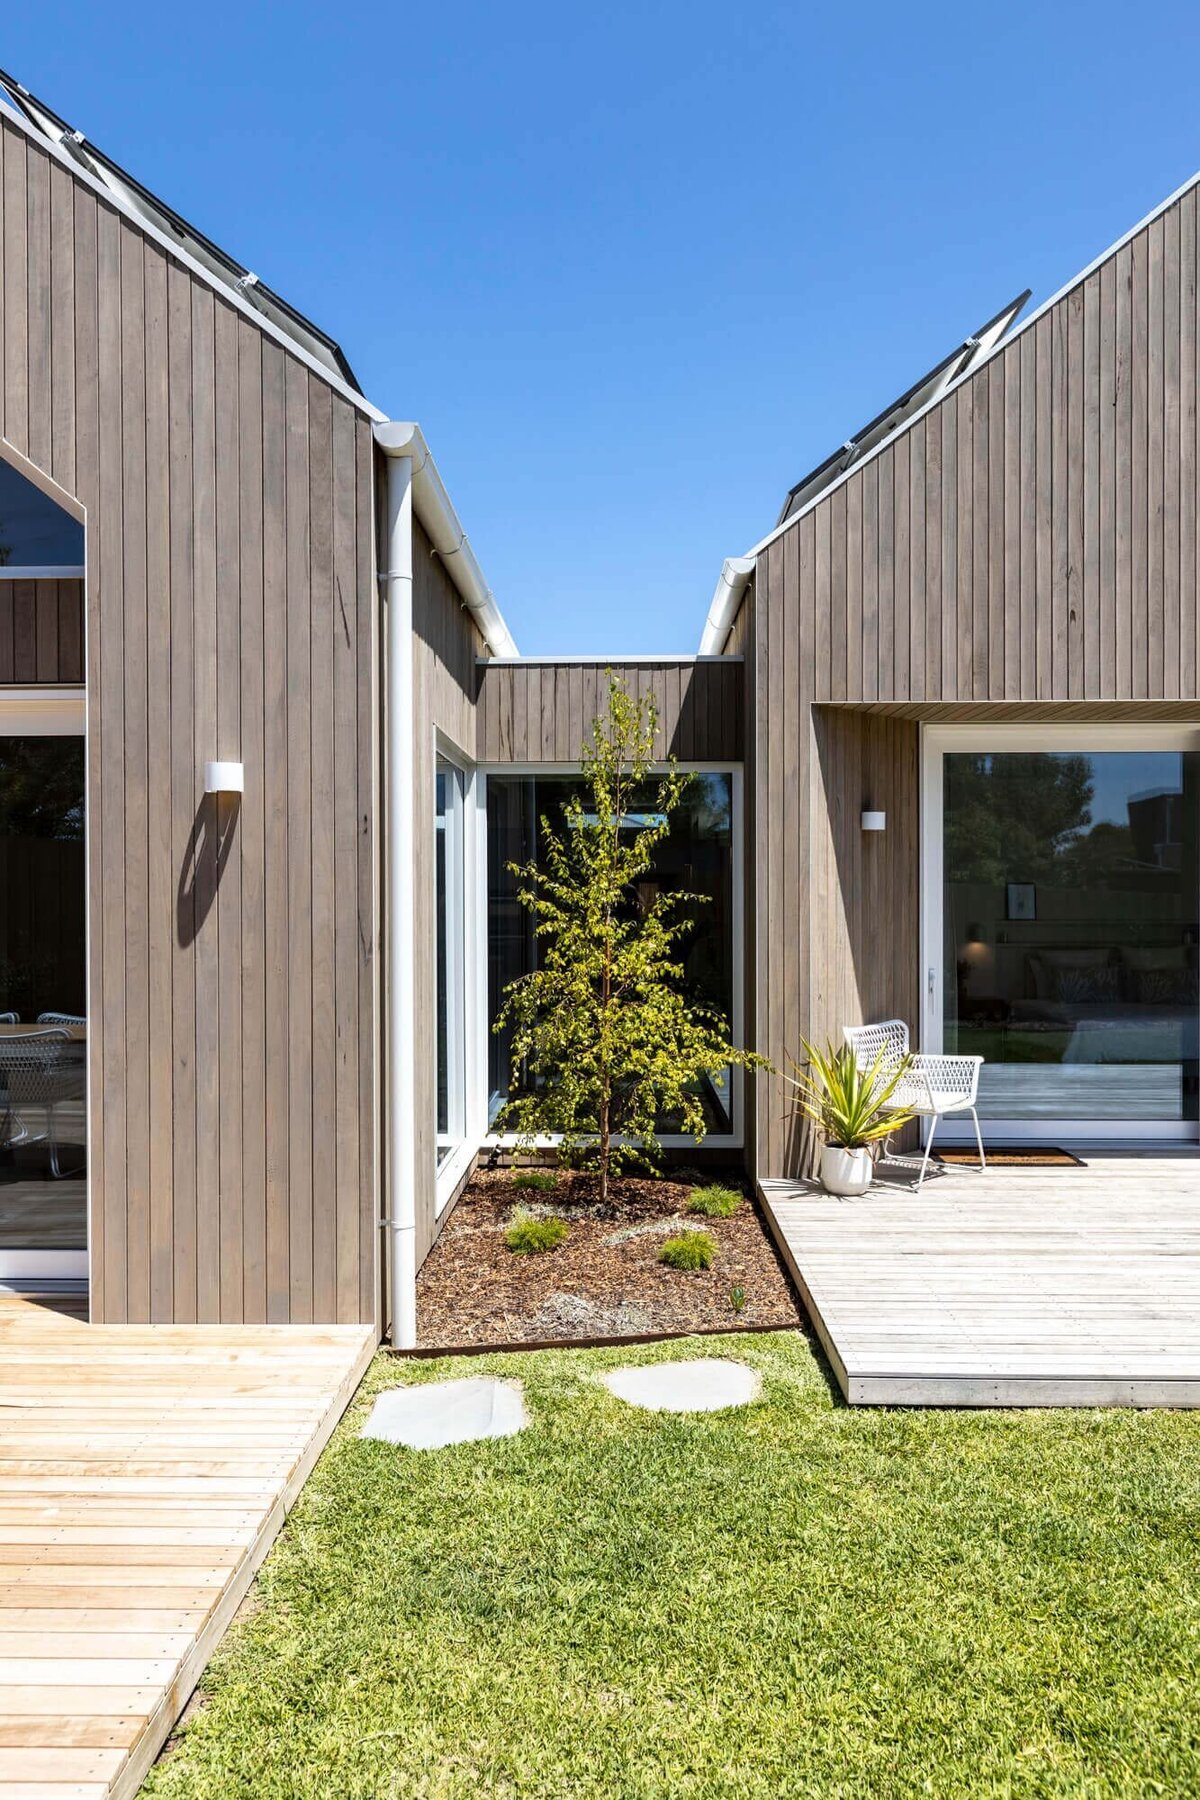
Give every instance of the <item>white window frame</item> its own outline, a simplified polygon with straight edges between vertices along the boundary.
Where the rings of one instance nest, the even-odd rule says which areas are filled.
[[[943,891],[944,887],[944,755],[948,753],[1044,751],[1071,752],[1137,751],[1200,752],[1200,720],[1175,723],[1053,723],[986,721],[947,725],[922,725],[921,840],[921,933],[919,983],[922,1016],[915,1037],[921,1049],[940,1053],[944,1045]],[[1196,1143],[1200,1128],[1196,1120],[1016,1120],[997,1118],[985,1120],[987,1135],[995,1141],[1106,1141],[1136,1144],[1147,1140]],[[973,1142],[970,1120],[948,1117],[941,1122],[938,1134],[949,1142]],[[928,1132],[928,1122],[922,1122],[922,1137]]]
[[[518,1143],[517,1134],[487,1131],[487,1035],[491,1028],[488,1007],[487,781],[489,774],[499,777],[579,777],[579,762],[525,762],[482,766],[477,773],[479,830],[477,909],[481,924],[480,988],[477,1009],[482,1022],[480,1087],[484,1108],[484,1146],[511,1149]],[[731,848],[732,1016],[729,1023],[732,1043],[743,1047],[745,1022],[744,911],[745,903],[743,819],[743,763],[726,760],[681,762],[677,766],[683,773],[717,773],[731,776]],[[745,1145],[745,1083],[743,1070],[735,1065],[729,1073],[730,1132],[705,1134],[702,1149],[741,1150]],[[660,1134],[658,1142],[665,1149],[693,1149],[698,1146],[690,1134]],[[540,1135],[535,1141],[538,1148],[556,1148],[561,1142],[561,1133]],[[667,764],[654,764],[651,774],[667,773]]]
[[[0,737],[23,736],[78,736],[83,738],[86,768],[87,742],[85,689],[78,685],[13,687],[0,687]],[[0,1249],[0,1280],[40,1279],[86,1281],[90,1273],[90,1245],[92,1241],[92,1192],[90,1175],[87,1183],[85,1245],[82,1249]],[[85,965],[87,973],[87,990],[90,995],[90,901],[86,872],[89,866],[88,839],[90,828],[90,809],[85,805],[84,867],[85,871]],[[93,1126],[91,1081],[91,1047],[89,1043],[85,1078],[85,1124],[87,1140],[87,1168],[93,1167]]]
[[[458,896],[452,896],[448,932],[453,922],[461,976],[461,1003],[456,1012],[448,1008],[449,1033],[462,1032],[461,1058],[455,1050],[449,1072],[462,1080],[461,1113],[463,1132],[439,1164],[437,1157],[436,1083],[434,1116],[435,1216],[440,1216],[470,1170],[486,1127],[486,1075],[480,1069],[480,936],[477,899],[479,884],[479,774],[471,759],[443,733],[435,732],[435,779],[437,761],[450,764],[461,778],[461,802],[458,810],[461,833],[462,889]],[[482,954],[484,1009],[486,1005],[486,934]],[[435,1005],[436,1001],[436,916],[433,946]],[[436,875],[433,900],[436,914]],[[436,788],[433,813],[436,819]]]
[[[86,571],[83,565],[31,565],[27,566],[1,565],[0,570],[0,581],[58,580],[85,579]]]

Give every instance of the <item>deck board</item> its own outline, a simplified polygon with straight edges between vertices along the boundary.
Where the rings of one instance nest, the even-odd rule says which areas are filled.
[[[374,1348],[374,1332],[361,1326],[89,1326],[72,1309],[0,1292],[0,1800],[81,1795],[90,1800],[127,1800],[136,1793],[359,1380]]]
[[[1200,1155],[1185,1149],[1147,1154],[1086,1153],[1083,1167],[935,1171],[917,1193],[906,1163],[890,1164],[867,1196],[837,1199],[802,1181],[763,1180],[759,1190],[774,1237],[799,1287],[845,1398],[853,1404],[990,1406],[1117,1405],[1200,1407]]]

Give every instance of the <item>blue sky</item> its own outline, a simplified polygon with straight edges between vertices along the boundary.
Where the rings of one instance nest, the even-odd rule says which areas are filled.
[[[527,653],[692,652],[723,555],[740,553],[773,525],[785,489],[1023,286],[1042,300],[1200,166],[1195,99],[1200,12],[1186,5],[1020,4],[1000,8],[616,3],[593,10],[559,4],[207,4],[186,8],[44,3],[6,12],[0,63],[341,341],[369,396],[395,417],[418,417],[519,646]]]

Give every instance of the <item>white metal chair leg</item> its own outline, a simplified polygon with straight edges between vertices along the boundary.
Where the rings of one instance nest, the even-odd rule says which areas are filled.
[[[926,1175],[931,1153],[934,1136],[939,1116],[935,1113],[931,1115],[929,1132],[926,1142],[924,1155],[916,1186],[919,1191]]]
[[[986,1170],[987,1165],[983,1145],[980,1125],[975,1107],[971,1107],[970,1111],[974,1126],[978,1146],[980,1171]]]

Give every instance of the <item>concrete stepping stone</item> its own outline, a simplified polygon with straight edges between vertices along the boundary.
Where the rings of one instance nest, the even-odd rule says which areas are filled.
[[[648,1410],[679,1412],[706,1412],[744,1405],[758,1397],[761,1385],[758,1373],[743,1364],[721,1359],[696,1359],[636,1367],[622,1367],[605,1374],[601,1379],[613,1394],[631,1404]]]
[[[458,1443],[514,1436],[529,1423],[520,1384],[482,1376],[391,1389],[378,1396],[360,1436],[415,1448],[436,1448]]]

